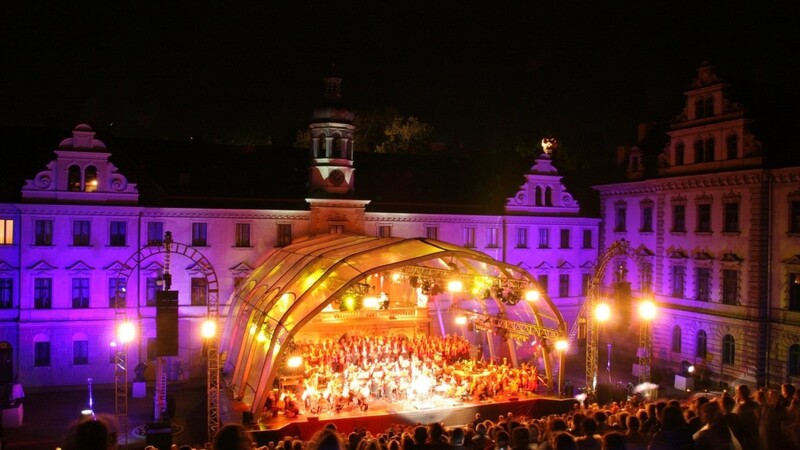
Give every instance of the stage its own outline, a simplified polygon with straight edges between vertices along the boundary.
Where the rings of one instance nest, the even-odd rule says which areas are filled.
[[[328,423],[334,423],[339,431],[346,435],[358,428],[365,428],[373,434],[383,433],[394,424],[415,425],[437,422],[449,426],[465,425],[474,420],[476,413],[480,413],[482,418],[496,421],[499,415],[506,415],[510,412],[517,416],[541,417],[553,414],[560,414],[572,411],[577,401],[571,398],[566,399],[537,395],[530,397],[518,399],[511,398],[500,401],[471,402],[457,403],[450,400],[434,399],[421,401],[392,403],[382,400],[372,400],[367,411],[355,410],[337,413],[324,413],[320,415],[300,415],[294,418],[287,418],[282,415],[264,419],[250,425],[250,430],[259,445],[265,445],[270,441],[277,441],[286,436],[298,437],[304,440],[310,439],[314,433]]]

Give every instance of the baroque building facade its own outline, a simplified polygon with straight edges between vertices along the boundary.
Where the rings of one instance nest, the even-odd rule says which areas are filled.
[[[325,102],[312,114],[310,157],[290,159],[291,164],[264,168],[260,176],[277,173],[297,179],[297,159],[307,163],[305,191],[289,195],[260,189],[261,178],[241,174],[249,161],[236,162],[234,155],[218,154],[198,167],[219,170],[197,193],[188,188],[196,174],[178,164],[167,177],[159,177],[159,166],[170,157],[169,147],[147,166],[142,160],[127,166],[136,176],[117,168],[113,145],[109,149],[90,126],[80,124],[56,146],[55,155],[39,173],[24,174],[25,182],[4,193],[0,209],[0,383],[16,382],[31,387],[82,385],[90,378],[96,383],[114,383],[118,302],[124,296],[122,310],[136,324],[137,336],[128,349],[128,367],[153,361],[157,355],[156,293],[162,289],[168,272],[172,290],[178,291],[178,356],[167,357],[166,374],[171,381],[205,376],[201,330],[210,296],[218,296],[221,316],[227,315],[231,293],[273,249],[323,233],[360,234],[383,237],[425,237],[479,250],[498,260],[526,268],[545,286],[550,297],[563,308],[566,319],[576,313],[597,256],[599,219],[581,216],[579,205],[563,185],[547,151],[538,157],[528,173],[509,174],[522,182],[517,192],[506,192],[503,204],[490,205],[500,213],[475,213],[475,205],[445,206],[432,202],[423,208],[407,208],[407,201],[388,200],[372,207],[369,190],[356,192],[355,172],[383,171],[375,176],[388,178],[391,168],[359,166],[353,151],[353,115],[341,102],[341,79],[325,79]],[[248,191],[228,192],[225,174],[249,185]],[[171,256],[152,251],[163,247],[168,234],[174,241]],[[417,206],[427,200],[411,192]],[[239,206],[252,203],[278,206]]]
[[[800,381],[800,246],[797,239],[800,225],[800,167],[783,167],[769,162],[768,153],[785,150],[764,148],[752,131],[753,125],[746,108],[729,95],[732,87],[721,79],[710,64],[703,63],[685,97],[684,110],[671,122],[666,146],[655,161],[656,167],[646,167],[642,149],[633,146],[629,153],[626,182],[596,186],[601,201],[600,252],[622,238],[643,255],[641,262],[617,261],[626,271],[635,298],[652,292],[661,310],[652,327],[653,364],[670,374],[692,365],[697,369],[695,377],[714,386],[727,387],[742,383],[761,386]]]

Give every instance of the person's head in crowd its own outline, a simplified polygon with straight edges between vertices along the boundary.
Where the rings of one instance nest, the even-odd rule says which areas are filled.
[[[582,423],[582,431],[584,436],[590,437],[595,435],[598,427],[598,423],[592,418],[585,418]]]
[[[686,421],[684,418],[683,411],[678,407],[672,405],[668,405],[662,412],[661,418],[661,422],[663,429],[678,429],[686,426]]]
[[[475,430],[478,435],[485,436],[487,432],[487,428],[485,423],[480,423],[476,426]]]
[[[596,411],[592,416],[593,419],[597,422],[598,428],[598,429],[602,430],[605,428],[607,421],[608,416],[607,415],[604,411],[600,410],[601,411]]]
[[[400,439],[390,439],[388,442],[387,446],[387,450],[401,450],[402,448]]]
[[[465,432],[463,428],[457,426],[452,429],[450,433],[450,441],[451,445],[456,446],[463,446],[465,441],[465,436],[466,438]]]
[[[419,425],[414,428],[413,438],[416,445],[422,445],[426,443],[428,436],[428,431],[426,426]]]
[[[730,414],[736,406],[736,400],[728,394],[726,393],[721,396],[718,399],[719,404],[723,414]]]
[[[427,432],[431,442],[438,442],[442,440],[445,430],[441,423],[433,422],[428,425],[428,430]]]
[[[698,412],[699,414],[699,412],[706,403],[710,402],[710,399],[706,396],[699,396],[695,398],[694,403],[694,410]]]
[[[795,390],[796,390],[794,385],[790,383],[783,383],[781,386],[781,394],[784,399],[789,400],[794,396]]]
[[[626,427],[629,434],[635,434],[639,433],[641,429],[641,425],[640,420],[636,415],[628,415],[626,423]]]
[[[745,384],[741,384],[736,387],[735,392],[735,400],[738,402],[742,402],[751,398],[751,392],[749,386]]]
[[[528,428],[524,426],[518,426],[513,429],[511,433],[511,447],[518,449],[527,449],[530,441],[530,432]]]
[[[621,432],[612,431],[604,434],[601,440],[602,442],[601,450],[626,450],[626,438]]]
[[[327,427],[324,428],[316,432],[306,445],[306,450],[346,450],[346,445],[338,432]]]
[[[721,411],[718,402],[706,402],[702,407],[700,413],[700,418],[702,423],[712,425],[721,416]]]
[[[230,423],[222,426],[216,434],[213,440],[212,449],[217,450],[248,450],[251,448],[253,441],[250,434],[242,425]]]
[[[112,417],[100,414],[81,419],[69,425],[66,432],[61,446],[63,450],[108,450],[117,448],[117,436],[115,423]]]
[[[551,447],[555,450],[577,450],[577,444],[574,437],[566,431],[556,433],[553,438]]]
[[[506,431],[502,429],[498,429],[495,435],[495,448],[504,450],[509,448],[510,444],[510,436]]]

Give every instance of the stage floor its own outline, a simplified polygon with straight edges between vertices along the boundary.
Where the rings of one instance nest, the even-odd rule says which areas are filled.
[[[464,425],[474,420],[476,413],[480,413],[483,419],[497,420],[499,415],[506,415],[510,412],[517,416],[543,417],[552,414],[563,414],[573,410],[576,400],[536,395],[518,399],[500,399],[492,401],[459,403],[449,399],[434,399],[413,402],[407,401],[391,403],[385,400],[372,400],[367,411],[356,409],[334,413],[324,412],[319,415],[308,415],[302,414],[291,419],[281,414],[275,417],[260,419],[257,423],[250,425],[250,429],[260,446],[287,436],[292,436],[307,440],[327,423],[334,423],[341,433],[348,434],[356,429],[366,428],[373,434],[383,433],[393,425],[397,424],[410,425],[438,422],[448,426]]]

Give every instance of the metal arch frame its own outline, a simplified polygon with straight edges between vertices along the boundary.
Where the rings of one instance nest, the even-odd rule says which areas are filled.
[[[160,253],[180,254],[190,259],[198,265],[207,281],[208,292],[207,305],[207,319],[218,323],[220,309],[218,279],[212,264],[199,250],[187,245],[173,241],[159,246],[144,246],[130,256],[118,272],[118,278],[124,278],[126,287],[134,269],[147,259]],[[217,334],[207,340],[207,394],[208,436],[209,443],[220,428],[219,406],[220,402],[220,379],[219,338]],[[124,446],[128,444],[128,363],[127,345],[118,345],[115,355],[115,414],[124,436]],[[127,298],[122,299],[119,282],[115,294],[115,334],[121,324],[127,321]]]
[[[291,341],[295,334],[309,321],[336,298],[361,281],[368,273],[364,273],[349,280],[341,286],[324,301],[308,312],[288,329],[284,325],[286,320],[293,314],[294,310],[303,300],[308,293],[325,280],[327,275],[320,276],[304,293],[294,298],[293,302],[280,318],[268,317],[272,334],[265,343],[264,351],[272,360],[277,361],[287,350],[283,343]],[[536,286],[537,282],[525,270],[494,259],[485,254],[458,247],[444,248],[435,243],[428,243],[441,248],[441,253],[429,254],[370,268],[369,272],[400,269],[404,267],[422,264],[426,261],[449,258],[466,259],[489,264],[497,268],[506,277],[495,277]],[[273,366],[269,371],[264,371],[252,388],[256,394],[250,406],[252,412],[258,412],[263,405],[263,395],[259,393],[267,386],[271,386],[277,374]],[[287,290],[291,283],[272,281],[278,291],[271,291],[259,306],[262,311],[269,311]],[[548,297],[544,297],[551,309],[552,316],[548,318],[557,322],[563,329],[563,335],[566,335],[567,328],[558,310]],[[326,269],[326,274],[347,261],[343,259]],[[243,382],[236,395],[241,397],[245,396],[245,387]],[[322,257],[316,252],[325,252],[324,248],[313,250],[314,258]],[[395,245],[398,240],[387,240],[387,245]],[[512,273],[521,275],[524,279],[512,278]],[[359,253],[376,251],[376,248],[371,248]],[[292,274],[293,279],[300,274]],[[481,276],[476,271],[475,276]]]
[[[629,240],[621,239],[611,244],[598,258],[594,273],[589,282],[589,288],[586,299],[577,316],[569,335],[570,345],[577,336],[581,319],[585,320],[587,336],[586,351],[586,387],[587,393],[594,394],[596,390],[598,371],[599,323],[594,319],[593,314],[600,296],[600,290],[608,265],[615,258],[622,256],[632,259],[637,265],[640,273],[643,260],[646,255],[639,249],[631,248]],[[642,321],[640,332],[640,347],[645,343],[647,351],[639,351],[640,374],[639,379],[640,383],[649,382],[650,376],[650,350],[652,346],[652,339],[650,335],[649,321]],[[646,366],[644,370],[640,368]]]

